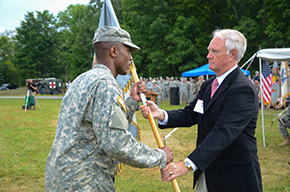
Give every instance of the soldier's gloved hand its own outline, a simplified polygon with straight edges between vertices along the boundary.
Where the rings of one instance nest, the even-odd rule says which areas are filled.
[[[167,164],[173,161],[173,154],[170,148],[166,146],[165,146],[161,148],[166,154],[167,158]]]

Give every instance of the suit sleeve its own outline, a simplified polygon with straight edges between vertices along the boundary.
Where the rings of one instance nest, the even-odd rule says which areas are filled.
[[[197,147],[188,157],[196,164],[200,171],[204,171],[214,159],[226,149],[230,145],[242,134],[249,139],[253,141],[255,140],[254,133],[256,124],[251,125],[251,121],[257,113],[258,107],[258,101],[254,89],[248,85],[238,85],[233,87],[229,92],[224,100],[226,101],[223,109],[220,115],[213,128],[207,135],[204,139]]]
[[[204,91],[199,91],[197,97],[191,102],[189,106],[187,106],[183,109],[167,111],[168,115],[168,121],[167,125],[159,125],[159,128],[164,129],[164,128],[183,127],[190,127],[196,124],[197,122],[197,113],[193,111],[195,106],[198,99],[198,98],[202,98],[202,96],[204,93]],[[201,86],[201,90],[204,90],[207,85],[208,87],[208,85],[210,81],[205,81]]]

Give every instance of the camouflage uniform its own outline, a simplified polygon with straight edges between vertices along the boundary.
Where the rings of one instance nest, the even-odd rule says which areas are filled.
[[[153,87],[152,91],[153,91],[158,94],[155,99],[155,102],[158,107],[160,107],[161,99],[162,90],[161,89],[159,85],[157,84],[155,85],[153,85]]]
[[[197,94],[197,86],[195,81],[193,80],[190,81],[189,97],[189,102],[191,102],[196,98]]]
[[[290,126],[290,106],[289,106],[285,114],[280,120],[279,124],[279,128],[280,132],[284,139],[285,138],[289,138],[289,134],[287,130],[287,127],[289,130]]]
[[[165,79],[163,85],[164,85],[162,90],[164,94],[164,98],[163,96],[164,100],[165,100],[169,98],[170,96],[170,90],[169,85],[170,81],[169,83],[169,79],[167,76],[166,81]]]
[[[45,191],[57,192],[58,191],[115,191],[113,180],[114,173],[117,171],[118,160],[132,166],[142,168],[146,168],[158,166],[163,169],[166,165],[166,156],[165,152],[159,149],[152,149],[144,144],[138,142],[127,130],[128,124],[138,107],[138,103],[131,97],[126,100],[126,104],[122,102],[123,95],[121,87],[114,77],[110,70],[104,65],[97,64],[93,69],[82,74],[73,81],[63,99],[59,115],[58,123],[54,142],[46,163],[45,182]]]
[[[182,95],[182,101],[186,102],[185,103],[185,104],[189,104],[190,103],[189,96],[189,86],[190,86],[187,80],[183,82]]]

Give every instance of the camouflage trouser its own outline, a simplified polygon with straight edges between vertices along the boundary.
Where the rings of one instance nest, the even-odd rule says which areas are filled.
[[[190,102],[190,99],[188,93],[189,92],[183,92],[182,95],[182,101],[183,101],[187,104],[191,103]]]
[[[287,127],[289,130],[290,126],[290,121],[289,121],[285,123],[283,123],[279,122],[279,128],[280,132],[283,137],[284,138],[289,137],[289,132],[288,134]]]
[[[158,107],[160,107],[161,100],[161,96],[159,94],[157,97],[156,95],[155,102]]]

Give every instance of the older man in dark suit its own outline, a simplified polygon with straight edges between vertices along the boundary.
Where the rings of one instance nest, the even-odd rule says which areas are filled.
[[[196,124],[198,125],[197,147],[186,157],[184,161],[170,163],[162,171],[162,181],[169,181],[177,177],[184,175],[193,169],[194,173],[194,187],[197,183],[196,191],[201,192],[207,191],[212,192],[261,192],[262,190],[260,167],[258,160],[255,133],[256,125],[258,114],[258,100],[257,93],[254,86],[245,76],[241,71],[238,65],[246,50],[247,42],[243,34],[235,30],[227,29],[222,30],[216,30],[213,34],[213,38],[208,47],[208,52],[209,68],[215,72],[216,76],[204,82],[197,96],[188,107],[179,110],[165,111],[158,108],[150,101],[146,104],[150,107],[144,106],[139,107],[145,119],[150,109],[154,117],[158,120],[160,128],[179,127],[189,127]]]

